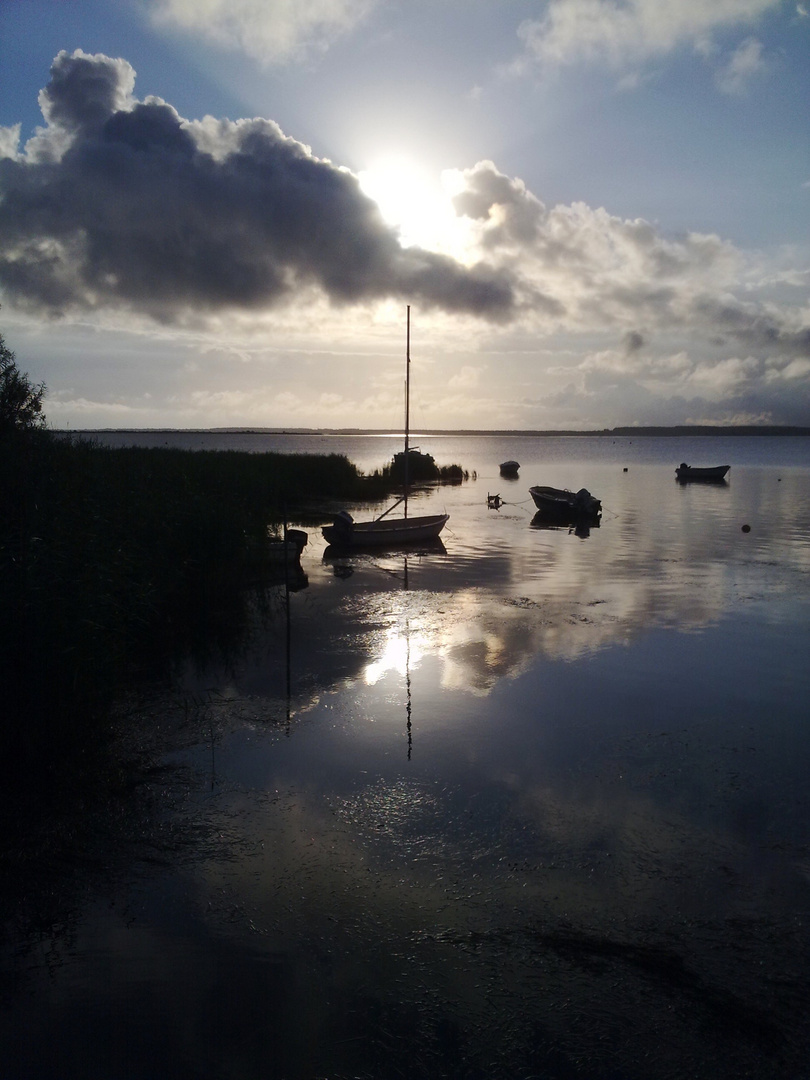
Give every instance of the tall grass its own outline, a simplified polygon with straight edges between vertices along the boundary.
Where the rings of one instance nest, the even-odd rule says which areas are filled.
[[[137,671],[165,672],[175,659],[209,638],[214,625],[238,624],[244,583],[260,575],[269,526],[334,501],[380,497],[382,480],[364,478],[345,457],[140,448],[114,449],[41,431],[9,433],[0,440],[0,673],[7,719],[0,730],[0,747],[6,764],[26,759],[51,761],[101,735],[109,708],[123,682]]]

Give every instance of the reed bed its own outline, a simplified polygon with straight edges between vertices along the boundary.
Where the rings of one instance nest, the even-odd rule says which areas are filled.
[[[0,733],[6,763],[26,758],[49,762],[99,736],[117,692],[135,674],[166,675],[176,660],[215,638],[217,632],[233,635],[242,615],[246,582],[261,581],[263,547],[269,534],[287,517],[301,519],[322,516],[332,502],[379,498],[385,493],[382,478],[364,478],[344,456],[259,454],[231,451],[187,451],[164,448],[107,448],[93,442],[38,430],[5,433],[0,441],[0,665],[8,720]]]

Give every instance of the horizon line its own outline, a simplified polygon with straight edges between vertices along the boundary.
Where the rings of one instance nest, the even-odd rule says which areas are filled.
[[[412,431],[413,435],[434,436],[498,436],[502,437],[625,436],[742,435],[810,435],[810,426],[794,425],[694,425],[623,426],[597,429],[539,429],[419,428]],[[259,434],[288,435],[293,436],[314,435],[402,436],[404,428],[365,428],[221,426],[213,427],[147,427],[48,428],[56,434],[148,433]]]

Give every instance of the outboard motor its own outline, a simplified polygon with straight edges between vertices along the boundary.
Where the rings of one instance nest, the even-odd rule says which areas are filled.
[[[354,522],[352,517],[347,511],[343,510],[336,514],[333,523],[337,529],[346,534],[352,533]]]
[[[601,502],[591,495],[587,489],[583,488],[576,493],[575,500],[576,507],[579,512],[587,514],[598,514],[601,510]]]

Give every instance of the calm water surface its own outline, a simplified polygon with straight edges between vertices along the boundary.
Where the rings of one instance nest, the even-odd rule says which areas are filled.
[[[132,709],[131,731],[159,731],[164,748],[154,774],[111,819],[89,816],[80,851],[42,869],[37,904],[48,913],[9,939],[1,1027],[4,1077],[163,1078],[559,1078],[808,1077],[810,917],[808,666],[810,617],[810,440],[785,438],[625,439],[431,438],[414,440],[441,463],[459,462],[477,478],[416,497],[419,509],[448,510],[450,520],[437,551],[345,556],[331,554],[315,529],[301,560],[308,584],[288,597],[273,589],[244,651],[227,665],[185,668],[171,692]],[[365,470],[389,460],[397,439],[152,435],[153,443],[346,453]],[[586,536],[538,525],[527,490],[534,483],[592,490],[604,503],[603,521]],[[677,485],[673,469],[680,462],[732,465],[725,485]],[[508,457],[522,462],[518,481],[499,478],[497,464]],[[495,492],[505,501],[497,512],[486,505]]]

